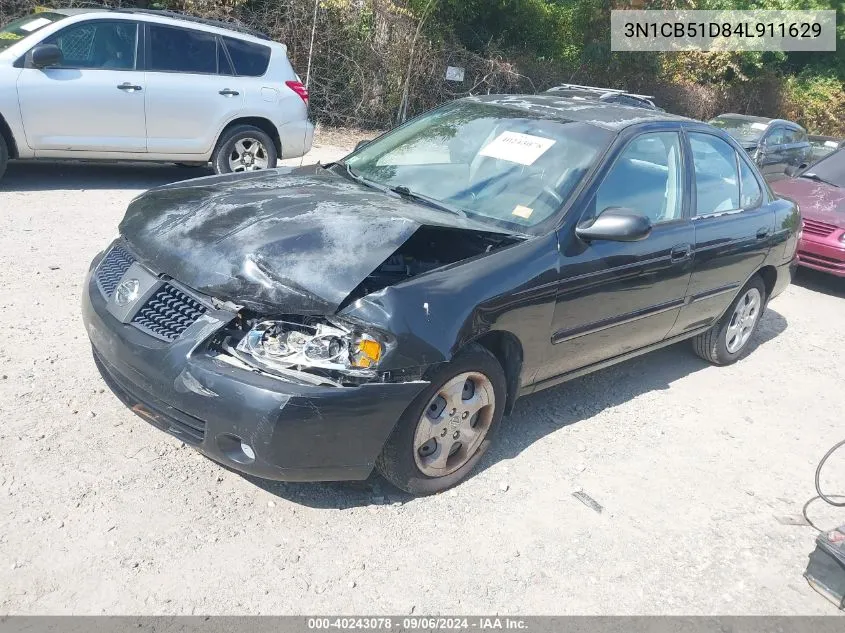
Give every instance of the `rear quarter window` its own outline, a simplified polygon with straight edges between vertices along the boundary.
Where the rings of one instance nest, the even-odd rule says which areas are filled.
[[[233,63],[235,74],[238,76],[259,77],[266,73],[269,63],[271,52],[270,48],[265,46],[229,37],[224,37],[224,42]]]

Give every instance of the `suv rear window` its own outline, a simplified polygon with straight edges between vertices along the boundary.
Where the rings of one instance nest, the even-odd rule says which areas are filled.
[[[264,75],[268,68],[271,52],[269,47],[264,46],[229,37],[224,37],[225,44],[233,63],[236,76],[241,76],[258,77]]]
[[[217,40],[214,35],[190,29],[149,24],[150,41],[148,47],[149,56],[148,70],[153,71],[194,73],[201,74],[216,74],[218,70]]]

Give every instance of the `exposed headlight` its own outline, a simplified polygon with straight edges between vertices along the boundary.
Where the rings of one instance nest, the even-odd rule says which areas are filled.
[[[845,243],[845,232],[843,232],[843,233],[840,237],[840,241],[844,243]]]
[[[384,344],[372,334],[356,330],[336,321],[307,325],[285,321],[273,320],[259,323],[250,330],[237,345],[236,349],[268,364],[288,368],[316,368],[338,371],[352,375],[368,376],[373,374],[384,352]]]

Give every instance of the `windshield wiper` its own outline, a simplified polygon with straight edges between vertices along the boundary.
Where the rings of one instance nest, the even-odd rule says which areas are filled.
[[[810,172],[805,172],[798,177],[802,178],[806,178],[818,182],[839,188],[841,188],[841,186],[820,177],[814,173]]]
[[[356,173],[348,164],[341,162],[335,162],[321,167],[325,169],[331,169],[335,167],[339,167],[343,168],[343,174],[352,180],[366,186],[382,192],[393,192],[403,197],[455,215],[463,218],[467,217],[465,211],[460,208],[422,194],[410,190],[407,186],[401,185],[391,188],[372,181]]]
[[[429,206],[458,216],[463,218],[467,217],[466,212],[461,208],[413,191],[403,184],[389,189],[404,198],[423,203]]]
[[[348,164],[341,162],[335,162],[322,166],[325,169],[331,169],[335,167],[340,167],[344,170],[342,173],[352,180],[359,183],[382,192],[387,192],[391,190],[384,186],[378,184],[356,173]]]

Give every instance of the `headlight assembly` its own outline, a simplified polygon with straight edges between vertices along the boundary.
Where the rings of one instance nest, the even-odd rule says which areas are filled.
[[[311,368],[335,371],[354,376],[373,376],[386,347],[374,334],[360,331],[334,320],[325,323],[303,324],[279,320],[267,320],[254,325],[237,345],[236,349],[271,366],[275,365],[284,368]]]

